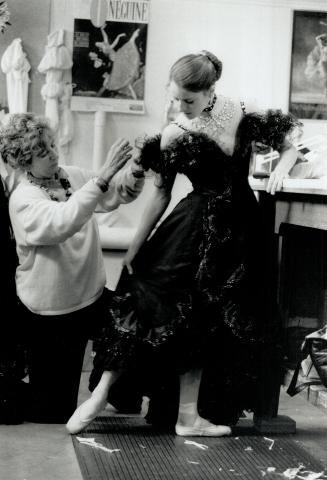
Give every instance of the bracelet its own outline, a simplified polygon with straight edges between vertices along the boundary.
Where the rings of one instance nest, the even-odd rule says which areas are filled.
[[[143,169],[139,169],[135,170],[132,169],[132,175],[136,178],[142,178],[146,175],[144,175],[144,171]]]
[[[106,193],[108,190],[109,186],[109,182],[108,182],[104,179],[102,177],[99,177],[95,178],[95,183],[100,189],[103,193]]]

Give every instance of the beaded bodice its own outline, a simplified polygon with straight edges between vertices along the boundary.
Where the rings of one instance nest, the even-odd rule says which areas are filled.
[[[234,149],[236,131],[242,114],[241,107],[228,98],[218,94],[216,103],[211,112],[205,112],[198,117],[190,120],[181,115],[176,119],[176,124],[185,130],[194,131],[204,133],[217,142],[224,152],[228,154],[232,154]]]

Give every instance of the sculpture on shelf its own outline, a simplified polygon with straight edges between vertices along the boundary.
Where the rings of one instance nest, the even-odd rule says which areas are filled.
[[[41,94],[45,102],[45,116],[49,119],[51,127],[58,131],[59,123],[64,116],[59,112],[65,104],[69,110],[69,101],[67,101],[67,95],[69,91],[66,87],[67,82],[65,82],[64,75],[72,66],[72,61],[71,56],[67,48],[64,44],[64,30],[60,29],[47,36],[48,41],[45,53],[38,67],[39,72],[44,73],[46,77],[45,83],[41,90]],[[60,105],[62,101],[64,105]]]
[[[24,113],[27,111],[28,89],[29,78],[28,73],[31,68],[22,47],[22,42],[20,38],[15,38],[7,48],[4,53],[1,60],[1,69],[6,74],[7,86],[7,94],[9,113]]]

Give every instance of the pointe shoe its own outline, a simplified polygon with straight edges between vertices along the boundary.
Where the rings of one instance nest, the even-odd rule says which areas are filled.
[[[67,431],[71,434],[76,434],[80,432],[86,428],[98,415],[106,406],[106,402],[101,401],[96,398],[92,396],[84,402],[76,409],[74,413],[67,422],[66,427]]]
[[[195,421],[193,425],[188,426],[184,425],[176,424],[175,429],[176,434],[180,436],[204,436],[215,437],[228,436],[232,434],[230,426],[220,425],[215,425],[204,419],[198,416]]]

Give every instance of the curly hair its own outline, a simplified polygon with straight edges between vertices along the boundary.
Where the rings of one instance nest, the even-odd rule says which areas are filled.
[[[44,117],[38,116],[32,113],[25,113],[21,114],[11,114],[8,119],[5,125],[0,128],[0,153],[4,161],[14,168],[20,168],[24,170],[28,170],[32,162],[34,155],[42,155],[46,147],[47,134],[48,135],[53,133],[47,121]]]

